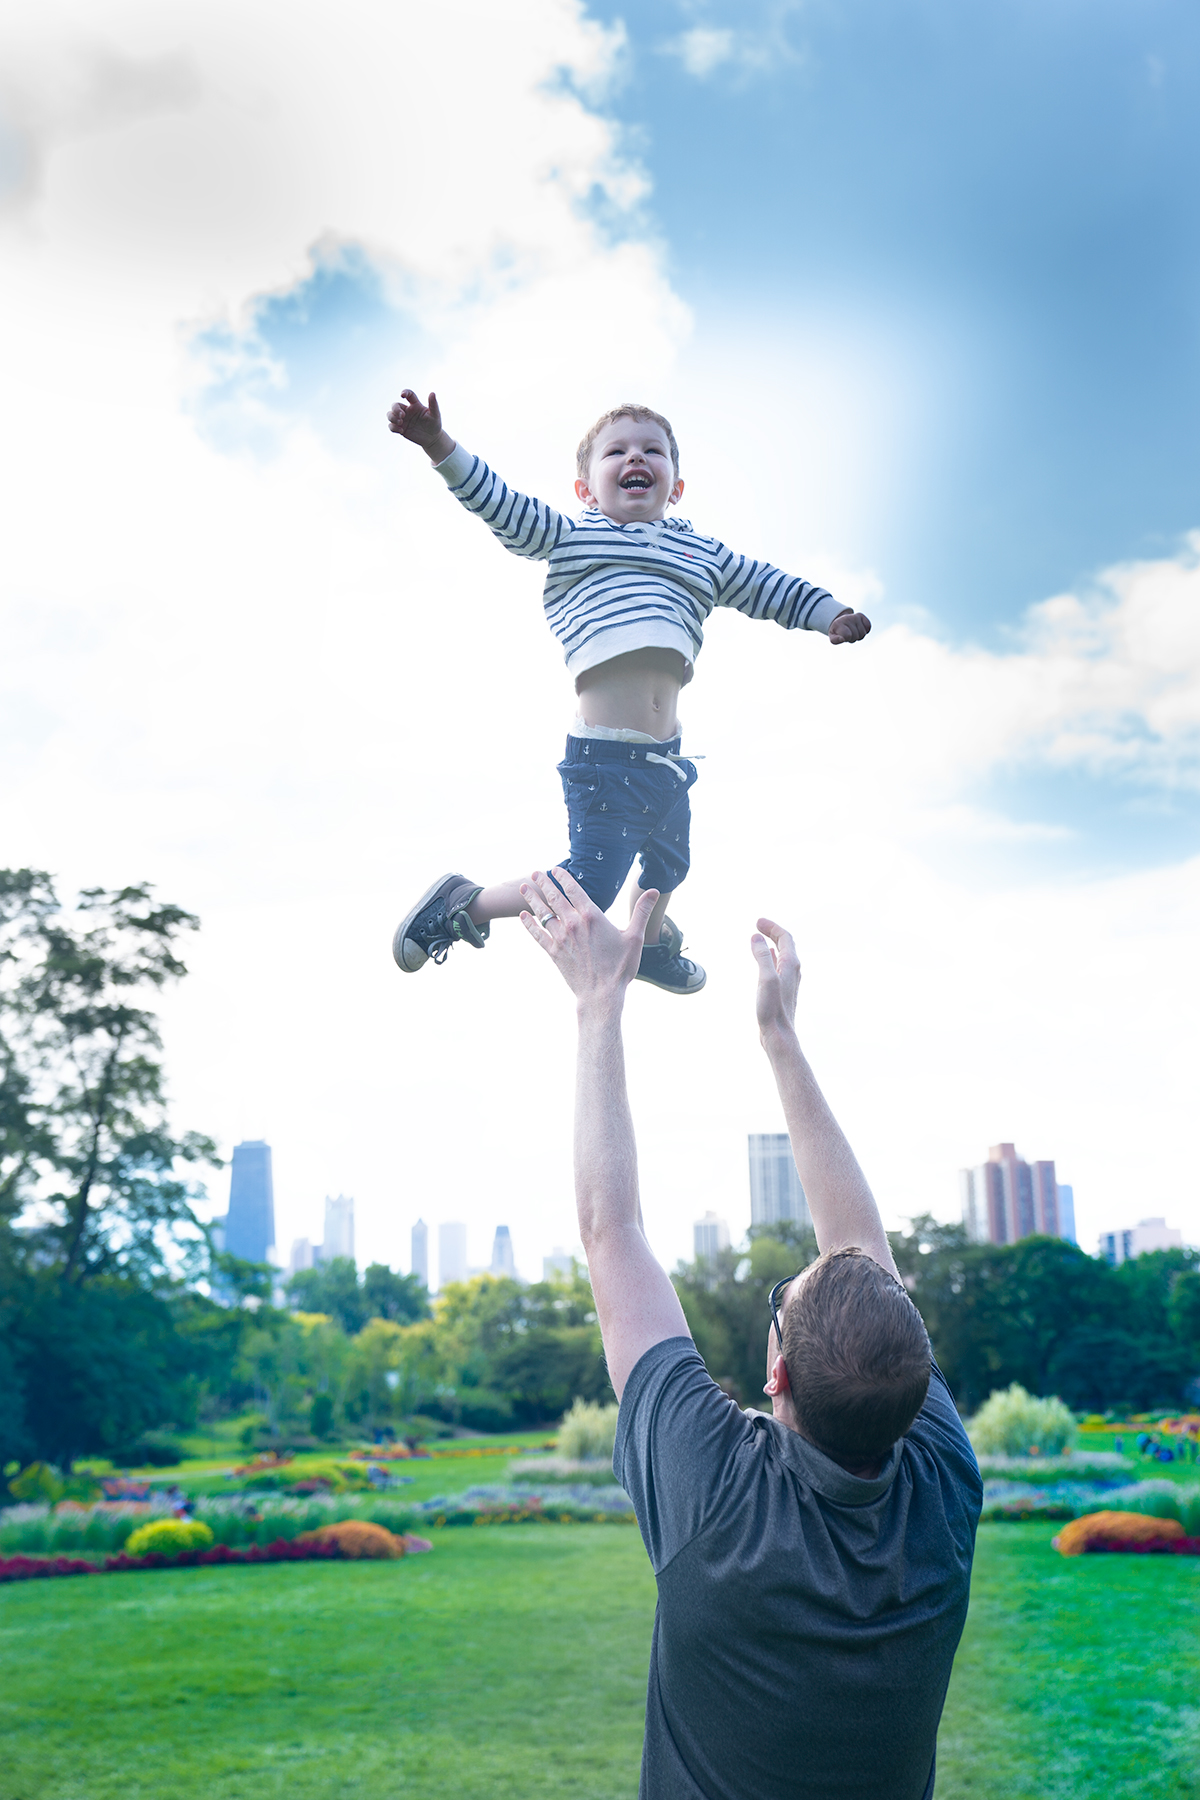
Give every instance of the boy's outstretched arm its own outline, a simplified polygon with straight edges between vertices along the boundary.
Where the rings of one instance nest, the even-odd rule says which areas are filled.
[[[899,1279],[878,1207],[850,1146],[829,1107],[798,1042],[794,1024],[800,969],[793,939],[784,928],[763,917],[750,943],[760,971],[756,1007],[761,1041],[777,1083],[797,1169],[810,1208],[819,1249],[823,1252],[856,1246]]]
[[[389,430],[422,447],[435,465],[444,461],[455,450],[455,440],[444,430],[436,395],[430,392],[427,403],[422,403],[414,390],[402,390],[402,399],[389,408],[388,417]]]
[[[666,1338],[690,1335],[678,1296],[644,1236],[639,1197],[635,1138],[626,1089],[621,1018],[626,991],[638,970],[646,923],[658,895],[651,889],[641,895],[627,929],[621,932],[592,902],[568,873],[556,868],[554,881],[539,873],[521,891],[532,911],[521,913],[522,923],[559,969],[576,998],[579,1031],[575,1115],[575,1178],[580,1237],[586,1254],[610,1378],[619,1400],[633,1367],[648,1349]]]

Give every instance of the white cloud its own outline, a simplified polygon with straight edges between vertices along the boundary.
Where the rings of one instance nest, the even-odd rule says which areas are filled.
[[[717,67],[735,58],[735,34],[731,29],[698,26],[680,35],[672,47],[678,55],[688,73],[699,78],[705,77]]]
[[[317,1230],[323,1192],[357,1191],[365,1252],[405,1260],[410,1220],[467,1217],[479,1260],[503,1217],[526,1269],[569,1232],[570,1009],[516,927],[408,982],[392,971],[387,946],[397,913],[443,867],[499,877],[558,853],[563,838],[555,759],[572,699],[540,614],[538,570],[503,555],[380,421],[400,379],[438,387],[452,428],[520,483],[568,505],[574,441],[617,392],[662,398],[680,433],[696,522],[864,600],[879,590],[862,551],[861,517],[893,475],[894,396],[879,369],[828,342],[688,346],[689,318],[635,216],[642,188],[610,125],[580,97],[621,52],[570,0],[529,0],[521,33],[497,7],[210,5],[48,2],[0,50],[31,169],[5,237],[5,717],[1,784],[8,855],[86,882],[148,878],[205,917],[191,978],[170,1005],[170,1050],[181,1123],[275,1143],[282,1235]],[[1010,655],[953,648],[905,625],[851,652],[718,618],[684,711],[689,743],[708,754],[696,799],[696,867],[678,908],[711,983],[686,1016],[640,988],[631,999],[631,1055],[648,1209],[665,1253],[685,1252],[691,1219],[711,1204],[745,1224],[744,1133],[777,1119],[749,1026],[748,928],[763,905],[795,921],[806,951],[805,1015],[815,1058],[892,1212],[953,1204],[953,1169],[1002,1136],[1059,1159],[1097,1228],[1149,1190],[1195,1234],[1200,1210],[1181,1190],[1195,989],[1196,864],[1101,882],[981,881],[972,848],[1018,830],[972,798],[987,772],[1025,757],[1184,785],[1195,778],[1196,548],[1176,558],[1112,572],[1091,596],[1047,601]],[[333,450],[312,420],[282,413],[272,460],[217,453],[191,423],[197,326],[250,321],[257,299],[305,279],[318,244],[363,246],[404,308],[350,449]],[[629,210],[630,231],[609,242],[580,203],[595,190]],[[102,105],[79,69],[135,70]]]
[[[796,0],[769,0],[768,5],[758,7],[755,21],[747,23],[745,5],[706,7],[705,12],[734,18],[732,26],[709,21],[695,24],[661,45],[661,52],[679,60],[688,74],[702,81],[719,69],[730,68],[742,77],[763,74],[785,63],[795,63],[800,57],[788,31],[789,20],[800,10]]]

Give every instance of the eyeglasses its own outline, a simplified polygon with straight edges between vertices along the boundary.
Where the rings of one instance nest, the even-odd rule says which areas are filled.
[[[774,1327],[776,1332],[780,1355],[782,1355],[782,1328],[778,1310],[778,1302],[784,1291],[797,1276],[784,1278],[775,1284],[768,1297],[768,1302]],[[803,1272],[797,1270],[797,1275]]]

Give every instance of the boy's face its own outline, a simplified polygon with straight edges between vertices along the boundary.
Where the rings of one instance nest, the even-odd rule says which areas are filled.
[[[611,422],[598,436],[592,446],[587,477],[574,483],[579,499],[619,524],[659,520],[667,505],[678,502],[685,484],[675,476],[667,437],[662,428],[652,422],[644,423],[622,417]]]

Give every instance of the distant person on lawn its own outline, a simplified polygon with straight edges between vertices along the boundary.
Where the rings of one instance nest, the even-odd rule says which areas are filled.
[[[712,1380],[693,1344],[678,1297],[643,1233],[633,1127],[626,1093],[621,1022],[626,987],[635,978],[655,892],[642,894],[626,931],[609,921],[561,867],[524,885],[523,925],[553,960],[576,997],[579,1026],[575,1128],[577,1208],[611,1380],[621,1403],[613,1470],[631,1498],[658,1582],[640,1791],[643,1800],[926,1800],[934,1791],[936,1733],[965,1616],[982,1488],[977,1464],[915,1306],[900,1282],[875,1200],[798,1044],[794,1023],[800,969],[790,934],[765,918],[750,943],[759,968],[757,1015],[761,1042],[773,1069],[821,1253],[818,1261],[771,1292],[765,1369],[773,1416],[737,1407]]]

